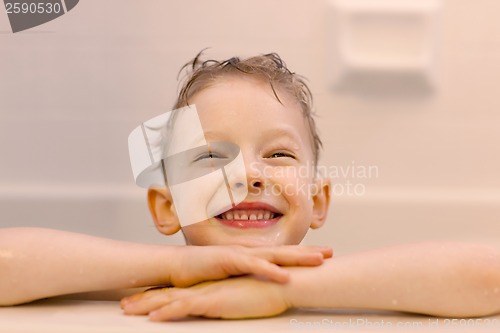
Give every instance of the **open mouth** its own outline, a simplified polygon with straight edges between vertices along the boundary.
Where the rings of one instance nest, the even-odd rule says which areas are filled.
[[[225,225],[238,228],[264,228],[276,224],[283,215],[273,207],[266,204],[258,203],[242,203],[233,208],[214,217],[220,222]]]

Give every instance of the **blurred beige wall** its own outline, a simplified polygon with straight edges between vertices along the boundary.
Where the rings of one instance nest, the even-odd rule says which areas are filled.
[[[372,11],[366,1],[257,0],[253,1],[216,0],[164,1],[85,0],[69,13],[51,22],[25,32],[11,34],[6,14],[0,13],[0,226],[30,226],[53,227],[131,240],[182,243],[181,236],[168,238],[157,235],[146,208],[144,191],[135,187],[129,165],[127,143],[128,133],[141,122],[170,109],[177,89],[177,71],[202,48],[211,47],[206,53],[213,58],[278,52],[292,69],[308,78],[314,95],[318,121],[325,147],[322,162],[331,171],[374,168],[371,177],[335,176],[331,212],[325,227],[308,235],[306,243],[331,243],[339,253],[402,242],[430,239],[470,240],[498,243],[500,212],[500,130],[500,23],[497,19],[500,3],[495,0],[473,2],[464,0],[430,1],[411,0],[375,1],[379,8]],[[357,186],[358,195],[347,195],[348,185]],[[413,66],[421,53],[430,57]],[[343,53],[343,48],[350,49],[350,56]],[[352,57],[350,65],[342,57]]]

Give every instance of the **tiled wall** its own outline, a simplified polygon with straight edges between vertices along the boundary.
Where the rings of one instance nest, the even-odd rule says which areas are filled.
[[[495,241],[500,210],[500,154],[497,146],[500,141],[500,105],[498,79],[500,75],[500,24],[497,19],[500,3],[494,0],[474,2],[464,0],[428,1],[413,0],[343,1],[338,0],[162,1],[85,0],[67,14],[42,26],[17,34],[10,33],[7,16],[0,13],[0,226],[35,226],[54,227],[140,241],[171,241],[157,235],[147,212],[144,192],[134,186],[127,155],[127,135],[139,123],[171,108],[177,87],[176,77],[179,68],[202,48],[211,47],[206,54],[215,58],[278,51],[293,70],[310,78],[325,148],[322,163],[335,171],[374,167],[378,171],[370,177],[333,177],[335,188],[330,217],[323,231],[314,231],[307,237],[306,243],[331,243],[341,252],[398,242],[438,238]],[[348,181],[364,191],[362,196],[347,195]],[[179,235],[172,242],[183,242]]]

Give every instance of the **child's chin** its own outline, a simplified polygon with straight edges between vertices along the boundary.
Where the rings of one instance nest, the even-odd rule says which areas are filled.
[[[247,247],[260,247],[267,246],[265,247],[280,245],[270,240],[253,238],[232,238],[234,239],[228,241],[227,245],[239,245]]]
[[[214,217],[202,222],[183,227],[183,232],[185,236],[186,240],[189,245],[238,245],[250,247],[285,245],[284,234],[281,223],[274,223],[273,226],[261,228],[238,228],[224,225],[217,218]]]
[[[242,230],[236,235],[227,235],[229,234],[220,235],[219,243],[227,245],[239,245],[249,247],[255,247],[270,246],[283,245],[280,233],[270,232],[266,232],[257,228],[256,233],[249,234]]]

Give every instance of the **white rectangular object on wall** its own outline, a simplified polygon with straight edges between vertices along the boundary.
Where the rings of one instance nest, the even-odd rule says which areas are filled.
[[[329,80],[334,86],[341,87],[346,85],[352,86],[352,80],[363,83],[363,79],[367,81],[383,81],[388,78],[397,84],[398,79],[405,82],[418,81],[432,89],[436,87],[437,71],[437,59],[439,43],[441,0],[330,0],[327,19],[328,35],[327,47],[330,66],[329,70]]]

